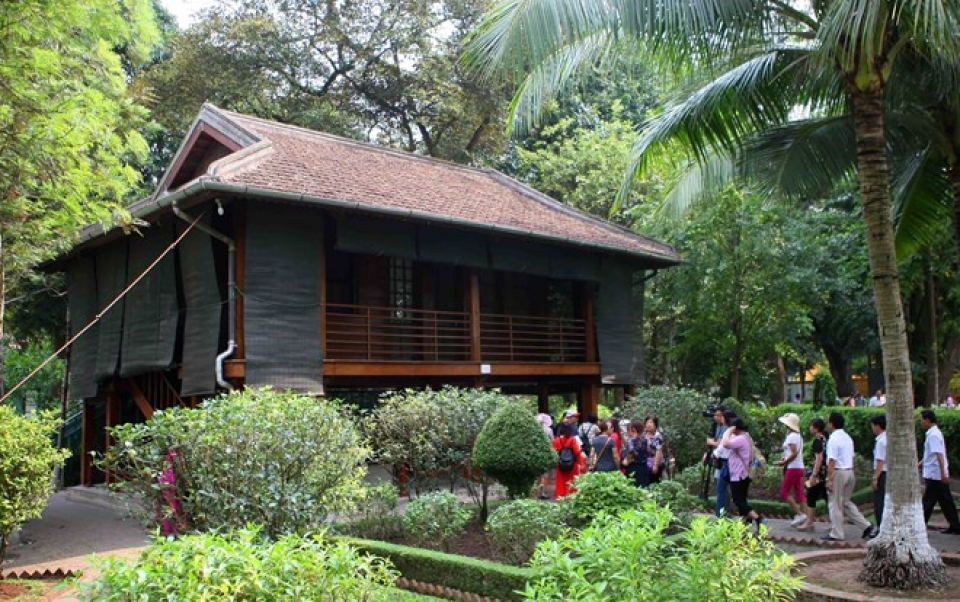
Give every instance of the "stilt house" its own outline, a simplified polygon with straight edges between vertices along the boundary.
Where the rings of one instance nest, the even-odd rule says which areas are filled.
[[[144,419],[158,409],[195,403],[223,389],[260,385],[338,397],[402,387],[455,385],[500,387],[506,391],[531,394],[576,393],[584,410],[595,408],[602,388],[632,386],[643,297],[635,293],[647,273],[679,263],[672,247],[571,209],[497,172],[466,167],[226,111],[205,104],[153,195],[129,207],[140,232],[87,227],[72,250],[55,264],[69,275],[69,326],[76,333],[102,312],[102,318],[76,341],[69,356],[70,396],[84,399],[82,482],[89,485],[103,478],[88,462],[89,452],[106,446],[105,426]],[[102,309],[139,278],[138,282],[105,313]]]

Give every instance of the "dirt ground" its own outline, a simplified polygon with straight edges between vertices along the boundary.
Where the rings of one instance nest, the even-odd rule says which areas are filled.
[[[856,580],[863,564],[863,559],[851,559],[836,560],[811,564],[802,568],[798,573],[804,577],[805,582],[850,593],[861,594],[865,596],[894,597],[901,599],[915,599],[960,600],[960,566],[946,566],[951,579],[951,585],[945,589],[933,592],[929,591],[911,592],[893,592],[889,590],[867,586]]]

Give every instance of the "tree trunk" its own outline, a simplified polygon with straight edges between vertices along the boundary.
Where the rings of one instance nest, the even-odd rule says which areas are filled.
[[[960,266],[960,164],[956,161],[948,162],[948,176],[950,179],[954,195],[953,218],[954,241],[956,256],[955,260]],[[960,147],[957,147],[954,152],[960,152]],[[956,133],[960,136],[960,130]]]
[[[787,372],[783,356],[778,354],[775,357],[776,379],[774,395],[775,397],[775,403],[778,404],[791,401],[792,400],[787,399]]]
[[[929,321],[929,343],[926,379],[926,398],[923,405],[927,407],[940,402],[939,379],[939,361],[938,340],[937,290],[932,267],[928,266],[927,277],[927,294]]]
[[[827,360],[831,374],[836,384],[838,393],[843,398],[852,395],[856,392],[856,388],[853,382],[852,375],[851,362],[848,355],[830,346],[822,345],[822,350]]]
[[[875,586],[909,589],[927,588],[947,583],[946,568],[935,549],[929,545],[917,483],[917,459],[911,374],[905,320],[900,289],[889,193],[889,170],[885,149],[882,87],[878,86],[865,91],[854,91],[851,96],[856,139],[859,180],[867,249],[873,284],[887,395],[887,499],[880,533],[869,545],[860,580]]]
[[[6,395],[6,381],[5,358],[6,345],[5,334],[5,304],[6,300],[5,277],[5,261],[3,241],[3,234],[0,230],[0,398]],[[24,406],[24,412],[27,407]]]
[[[942,359],[938,371],[940,379],[939,385],[939,389],[944,396],[954,393],[950,389],[950,381],[960,365],[960,336],[953,336],[947,340],[943,346]]]

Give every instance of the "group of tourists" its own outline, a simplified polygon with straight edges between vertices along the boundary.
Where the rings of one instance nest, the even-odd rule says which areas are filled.
[[[551,430],[552,419],[546,414],[538,414],[538,419],[558,456],[558,465],[556,469],[554,497],[558,499],[574,492],[573,482],[576,477],[587,472],[620,472],[632,479],[637,487],[646,487],[660,481],[666,467],[666,459],[663,436],[656,416],[649,416],[644,419],[630,422],[614,419],[598,420],[596,415],[589,415],[581,422],[580,412],[568,409],[554,431]]]
[[[830,529],[822,538],[829,541],[845,540],[844,524],[850,522],[860,530],[864,539],[878,536],[883,517],[886,488],[886,417],[882,415],[871,418],[871,428],[874,435],[873,464],[871,479],[876,527],[866,519],[851,500],[855,485],[853,440],[844,430],[844,416],[833,411],[826,422],[819,418],[812,419],[807,429],[812,437],[812,467],[807,471],[803,457],[804,444],[799,416],[792,412],[778,419],[788,431],[781,446],[782,456],[773,464],[784,467],[779,496],[791,506],[795,516],[791,524],[800,531],[814,531],[816,502],[822,499],[828,504]],[[743,520],[759,524],[760,518],[747,501],[750,482],[748,470],[754,451],[746,425],[731,412],[718,407],[714,413],[715,427],[713,436],[706,439],[715,465],[716,497],[715,513],[723,517],[730,497]],[[936,415],[931,409],[921,412],[921,427],[925,433],[924,452],[918,467],[925,484],[923,499],[924,519],[927,523],[934,508],[938,503],[949,525],[944,534],[960,534],[957,510],[949,488],[949,468],[943,436],[936,424]]]

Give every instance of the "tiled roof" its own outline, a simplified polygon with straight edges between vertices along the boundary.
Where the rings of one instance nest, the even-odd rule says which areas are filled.
[[[208,175],[224,183],[358,204],[361,208],[406,210],[448,218],[482,227],[526,232],[530,235],[564,239],[651,258],[662,264],[679,263],[679,257],[669,245],[603,221],[568,207],[496,171],[472,168],[227,111],[206,105],[237,126],[260,140],[257,152],[240,151],[211,166]]]

